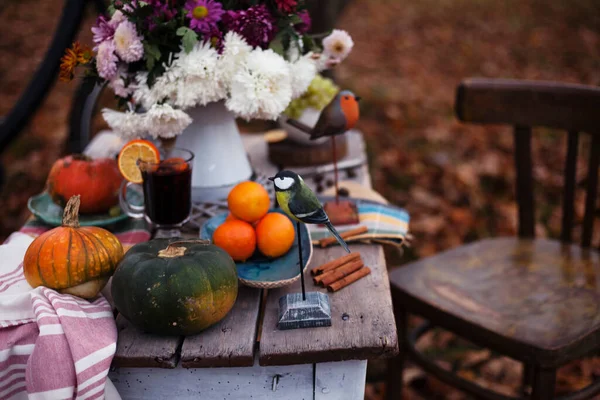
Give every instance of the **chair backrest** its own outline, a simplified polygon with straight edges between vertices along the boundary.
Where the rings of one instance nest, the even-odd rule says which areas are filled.
[[[516,194],[519,211],[519,237],[534,237],[534,206],[531,152],[531,127],[540,126],[564,130],[568,132],[566,161],[564,171],[564,189],[561,240],[565,242],[571,242],[574,213],[574,201],[576,185],[576,170],[579,142],[579,132],[591,133],[591,142],[586,192],[585,211],[582,232],[581,246],[589,248],[592,237],[598,185],[598,169],[600,161],[600,87],[552,82],[498,79],[467,79],[458,86],[456,93],[455,110],[459,120],[472,123],[491,124],[508,124],[514,126],[515,159],[516,173]]]

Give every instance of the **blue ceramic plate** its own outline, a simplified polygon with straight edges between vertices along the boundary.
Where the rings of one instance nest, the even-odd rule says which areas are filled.
[[[294,243],[287,253],[279,257],[274,259],[264,256],[257,252],[249,259],[245,262],[236,262],[237,267],[238,278],[244,285],[254,287],[269,289],[288,285],[294,282],[300,278],[299,269],[297,234]],[[206,221],[200,230],[200,239],[212,240],[213,234],[217,227],[223,223],[228,213],[224,213],[216,216]],[[302,249],[304,265],[304,270],[309,263],[312,256],[312,244],[309,231],[305,225],[301,223],[300,228],[300,235],[302,243]],[[279,212],[283,214],[282,210],[272,210],[269,212]],[[296,229],[295,222],[293,227]]]
[[[50,196],[47,192],[43,193],[30,197],[28,201],[28,208],[35,216],[47,224],[54,226],[62,226],[63,208],[53,202]],[[117,215],[107,213],[101,214],[80,214],[79,221],[81,226],[104,226],[113,224],[128,218],[119,207]],[[143,205],[143,198],[140,193],[129,189],[127,194],[129,203]]]

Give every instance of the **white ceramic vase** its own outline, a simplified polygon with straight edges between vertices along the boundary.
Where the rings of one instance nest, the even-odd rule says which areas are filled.
[[[195,155],[192,174],[192,200],[196,203],[225,199],[230,190],[238,183],[250,179],[252,175],[252,170],[233,114],[225,106],[224,102],[214,102],[207,105],[194,108],[186,111],[194,121],[177,138],[175,146],[192,151]]]

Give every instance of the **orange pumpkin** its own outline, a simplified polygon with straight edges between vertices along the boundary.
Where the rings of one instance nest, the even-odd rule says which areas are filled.
[[[103,228],[95,227],[79,227],[78,213],[80,202],[80,196],[73,196],[68,202],[64,210],[62,226],[48,231],[37,237],[30,245],[25,254],[23,264],[25,278],[32,287],[43,286],[58,290],[62,293],[68,293],[85,298],[93,298],[100,292],[116,268],[124,253],[120,241],[111,233]]]
[[[110,208],[118,204],[118,192],[123,178],[118,168],[116,160],[108,158],[94,160],[84,155],[74,154],[57,160],[52,167],[47,179],[47,190],[54,202],[60,206],[64,207],[68,199],[75,195],[81,195],[80,213],[85,214],[106,213]]]

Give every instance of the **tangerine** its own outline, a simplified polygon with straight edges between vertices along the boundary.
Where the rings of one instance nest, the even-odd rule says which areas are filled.
[[[262,218],[256,227],[257,243],[259,249],[261,253],[269,257],[278,257],[288,252],[294,243],[295,231],[293,224],[288,217],[280,213],[272,212]]]
[[[255,182],[249,181],[238,183],[230,192],[227,199],[230,212],[237,218],[251,223],[259,220],[266,215],[270,207],[271,202],[267,191],[263,186]]]
[[[247,222],[239,220],[231,220],[223,223],[214,231],[213,238],[213,244],[224,250],[231,256],[234,261],[244,261],[251,257],[256,248],[256,234],[253,227]]]
[[[237,219],[239,218],[236,218],[233,214],[229,213],[225,219],[225,221],[239,220]]]

